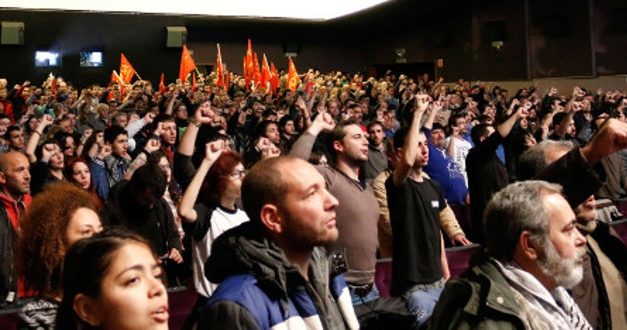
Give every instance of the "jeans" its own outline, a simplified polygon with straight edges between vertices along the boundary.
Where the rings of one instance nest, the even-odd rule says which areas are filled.
[[[419,326],[423,325],[429,318],[433,312],[435,306],[444,288],[444,280],[441,279],[433,283],[427,284],[418,284],[411,288],[403,297],[405,300],[409,311],[416,316],[416,325]]]
[[[355,306],[371,302],[376,300],[380,298],[380,295],[378,290],[375,283],[374,285],[373,283],[372,289],[366,295],[362,296],[355,294],[354,289],[349,283],[348,286],[351,295],[352,301],[353,306]]]

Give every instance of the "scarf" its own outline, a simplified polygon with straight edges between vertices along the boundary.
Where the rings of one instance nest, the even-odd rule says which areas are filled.
[[[523,270],[514,263],[501,263],[497,260],[493,259],[498,268],[510,285],[510,287],[520,305],[519,313],[527,329],[581,329],[592,330],[592,328],[574,301],[563,287],[559,286],[550,292],[531,274]]]

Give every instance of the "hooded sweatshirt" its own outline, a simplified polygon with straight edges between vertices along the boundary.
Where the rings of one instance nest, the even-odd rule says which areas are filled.
[[[247,222],[226,232],[213,243],[212,252],[205,266],[205,274],[211,282],[220,284],[203,310],[198,325],[198,329],[269,329],[273,328],[292,329],[355,329],[359,327],[352,305],[349,292],[342,275],[332,271],[330,262],[323,248],[315,248],[310,261],[308,281],[301,275],[296,265],[290,263],[281,249],[264,235],[264,230],[255,223]]]

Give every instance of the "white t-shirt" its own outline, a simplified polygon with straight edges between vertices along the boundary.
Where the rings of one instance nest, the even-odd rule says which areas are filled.
[[[447,145],[453,141],[454,145],[454,154],[452,158],[453,160],[460,168],[465,180],[466,186],[468,186],[468,180],[466,168],[466,158],[469,152],[472,147],[471,143],[464,139],[463,139],[449,137],[446,139]]]
[[[218,285],[208,281],[204,274],[205,264],[211,253],[211,246],[217,237],[226,231],[239,225],[249,220],[245,212],[239,209],[231,210],[219,206],[213,210],[208,208],[203,204],[196,204],[194,208],[198,216],[192,231],[192,262],[194,286],[198,294],[209,298]]]

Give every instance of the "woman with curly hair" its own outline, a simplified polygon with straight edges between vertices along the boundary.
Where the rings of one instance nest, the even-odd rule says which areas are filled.
[[[21,226],[16,262],[18,273],[27,292],[32,295],[27,302],[20,315],[23,328],[34,329],[53,329],[57,308],[62,298],[61,278],[62,264],[65,253],[74,243],[83,238],[88,237],[102,230],[101,222],[96,212],[93,200],[88,192],[70,183],[60,183],[49,187],[34,198]]]

